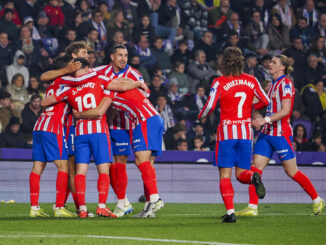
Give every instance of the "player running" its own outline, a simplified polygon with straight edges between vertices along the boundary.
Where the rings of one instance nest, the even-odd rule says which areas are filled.
[[[220,123],[217,130],[217,139],[214,162],[214,165],[219,167],[220,179],[220,190],[227,214],[223,216],[222,222],[236,222],[233,199],[234,193],[231,181],[232,166],[235,167],[235,174],[237,179],[244,184],[253,184],[259,197],[263,198],[265,194],[265,189],[261,180],[260,175],[250,170],[251,160],[252,142],[251,116],[254,96],[260,101],[255,106],[256,110],[269,104],[269,100],[256,78],[250,75],[243,73],[243,57],[240,49],[231,47],[225,50],[223,56],[223,66],[225,75],[215,79],[212,84],[209,97],[205,105],[198,116],[198,119],[205,121],[207,116],[211,114],[214,110],[218,101],[220,102]]]
[[[293,107],[295,93],[295,89],[293,83],[287,76],[291,73],[293,69],[290,65],[289,60],[285,55],[276,55],[270,64],[270,73],[274,79],[268,90],[268,95],[270,99],[270,103],[267,109],[267,114],[265,118],[258,118],[253,121],[253,126],[259,129],[264,126],[262,131],[259,136],[254,149],[252,171],[259,173],[261,175],[263,170],[267,165],[273,154],[276,150],[281,161],[286,174],[299,184],[313,200],[313,212],[315,216],[321,214],[325,206],[324,200],[320,198],[309,178],[298,169],[294,150],[292,144],[292,128],[290,124],[290,119]],[[249,185],[249,205],[243,210],[236,214],[242,216],[258,216],[258,199],[253,186]]]

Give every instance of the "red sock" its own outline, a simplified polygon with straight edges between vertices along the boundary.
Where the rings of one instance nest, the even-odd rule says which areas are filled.
[[[40,175],[37,174],[31,171],[29,180],[30,186],[30,196],[31,206],[39,206],[39,201],[40,183]]]
[[[154,167],[151,165],[150,161],[144,161],[146,162],[142,162],[138,167],[142,174],[142,177],[144,185],[148,192],[148,196],[152,195],[153,194],[158,194],[157,186],[156,175]]]
[[[255,187],[251,184],[250,186],[249,184],[249,204],[259,205],[258,204],[259,198],[258,198]],[[253,166],[251,166],[251,171],[253,172],[257,172],[261,175],[262,175],[262,171],[259,169]]]
[[[240,174],[238,178],[239,182],[240,182],[244,184],[251,184],[251,180],[253,173],[251,170],[246,170],[244,171]]]
[[[66,191],[66,194],[64,204],[66,204],[68,198],[71,191],[69,187],[69,185]]]
[[[112,187],[112,188],[116,195],[117,195],[116,188],[117,188],[116,185],[117,181],[116,172],[116,163],[112,163],[110,166],[109,174],[110,178],[110,183]]]
[[[68,186],[68,179],[69,177],[67,172],[60,171],[59,170],[57,174],[56,187],[56,207],[63,207],[65,202],[66,193]]]
[[[224,203],[226,208],[226,210],[234,209],[233,196],[234,198],[234,191],[232,186],[231,179],[229,178],[224,178],[220,180],[220,192]]]
[[[118,199],[123,199],[125,198],[128,181],[128,179],[126,169],[126,164],[120,163],[116,163],[115,169],[116,173],[117,180],[116,185],[116,194]]]
[[[146,188],[145,184],[143,184],[144,190],[144,194],[146,198],[146,202],[149,202],[150,200],[150,196],[147,189]]]
[[[110,182],[110,178],[108,174],[103,173],[99,175],[97,186],[98,191],[99,195],[99,203],[105,204],[107,200],[109,190]]]
[[[75,205],[76,209],[79,210],[79,206],[76,193],[72,193],[73,198]]]
[[[294,180],[298,183],[300,184],[300,185],[304,190],[311,198],[313,200],[317,198],[318,197],[318,193],[316,191],[309,178],[299,170],[297,172],[292,178]]]
[[[85,205],[85,200],[86,182],[86,176],[81,174],[79,174],[75,176],[75,188],[76,192],[75,194],[77,197],[77,199],[79,206],[84,205]]]

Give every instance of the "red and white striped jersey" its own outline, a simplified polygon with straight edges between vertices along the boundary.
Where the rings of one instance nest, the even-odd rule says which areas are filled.
[[[120,111],[128,112],[132,120],[137,124],[147,120],[149,118],[159,114],[143,92],[139,88],[134,89],[124,92],[119,92],[109,91],[110,96],[113,100],[113,104],[116,109]]]
[[[228,77],[223,76],[215,79],[211,86],[210,94],[206,103],[198,116],[199,120],[211,114],[214,110],[219,100],[220,106],[220,123],[217,132],[218,141],[234,139],[241,139],[252,140],[251,117],[254,96],[258,99],[260,103],[266,106],[269,104],[269,100],[256,78],[250,75],[244,73],[237,77],[232,76]]]
[[[109,96],[109,92],[103,89],[109,85],[107,79],[102,79],[95,74],[94,78],[85,77],[88,81],[79,86],[74,87],[66,86],[61,86],[61,89],[56,92],[55,96],[58,102],[59,101],[67,100],[70,106],[74,109],[80,112],[95,108],[100,104],[101,99],[105,96]],[[108,126],[106,120],[106,115],[102,116],[97,119],[80,119],[76,121],[76,136],[88,134],[99,133],[108,133]]]
[[[267,94],[271,101],[267,108],[266,116],[271,116],[282,109],[282,100],[287,99],[291,99],[291,108],[289,114],[279,120],[265,125],[261,133],[267,134],[273,136],[292,136],[292,128],[290,124],[290,118],[292,113],[294,102],[295,93],[295,89],[292,81],[284,75],[283,75],[271,84],[270,83],[269,89]]]
[[[105,69],[104,76],[108,77],[111,80],[122,77],[129,78],[135,81],[140,81],[144,82],[142,76],[137,70],[133,68],[128,65],[126,65],[125,69],[117,73],[115,73],[112,64]],[[110,130],[111,129],[122,129],[129,130],[131,127],[130,115],[126,112],[120,111],[113,119],[109,125]]]
[[[65,120],[69,112],[69,105],[65,102],[60,102],[48,107],[42,112],[42,113],[36,122],[34,126],[34,131],[44,131],[54,133],[59,135],[63,135],[63,128]],[[55,81],[51,83],[46,92],[46,97],[50,96],[54,94],[59,90],[61,86]]]

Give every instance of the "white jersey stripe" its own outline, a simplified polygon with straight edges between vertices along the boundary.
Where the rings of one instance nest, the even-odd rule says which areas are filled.
[[[228,140],[228,129],[227,125],[223,125],[223,128],[224,140]]]
[[[232,129],[233,139],[238,139],[237,126],[238,125],[232,125]]]
[[[241,125],[242,139],[247,139],[247,132],[246,125],[244,124]]]

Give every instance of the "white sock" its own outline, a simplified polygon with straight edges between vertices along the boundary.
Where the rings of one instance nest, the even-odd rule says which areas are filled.
[[[145,210],[146,210],[150,203],[151,202],[145,202],[144,209]]]
[[[248,206],[249,208],[256,209],[258,208],[258,205],[252,204],[249,203]]]
[[[100,203],[98,203],[98,207],[101,208],[105,208],[106,206],[106,204]]]
[[[126,195],[124,201],[124,206],[129,206],[130,204],[129,200],[128,199]]]
[[[83,211],[87,212],[87,208],[86,205],[82,205],[79,207],[79,211]]]
[[[31,206],[31,209],[36,211],[40,209],[40,206]]]
[[[159,195],[157,194],[153,194],[151,195],[150,196],[150,202],[155,202],[159,200]]]
[[[234,209],[230,209],[228,210],[227,211],[227,215],[230,215],[236,211]]]
[[[125,199],[118,199],[117,206],[117,208],[119,208],[123,210],[125,205]]]
[[[322,200],[319,196],[313,200],[313,203],[320,203]]]

